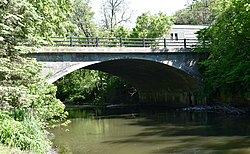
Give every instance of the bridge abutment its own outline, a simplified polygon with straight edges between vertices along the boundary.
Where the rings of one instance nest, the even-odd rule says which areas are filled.
[[[186,93],[169,92],[167,91],[142,91],[144,92],[139,92],[139,97],[140,103],[147,105],[157,105],[161,106],[176,107],[184,107],[190,104],[188,96]]]
[[[186,107],[191,105],[204,104],[206,103],[206,98],[204,97],[197,95],[202,93],[201,89],[200,91],[191,92],[182,90],[176,91],[166,91],[162,90],[160,91],[139,91],[139,98],[140,104],[149,105],[161,106],[165,107],[176,108]]]

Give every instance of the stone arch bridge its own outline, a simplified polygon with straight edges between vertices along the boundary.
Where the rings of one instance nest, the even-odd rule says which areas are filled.
[[[43,76],[50,75],[49,82],[52,83],[69,73],[79,69],[85,69],[98,70],[112,74],[121,77],[132,85],[138,90],[140,103],[163,105],[174,107],[183,107],[194,103],[195,101],[193,93],[198,91],[202,88],[201,77],[199,72],[197,63],[201,58],[205,58],[205,55],[200,53],[194,52],[190,49],[184,48],[161,49],[139,48],[112,48],[90,47],[43,47],[27,56],[36,58],[38,62],[44,63]]]

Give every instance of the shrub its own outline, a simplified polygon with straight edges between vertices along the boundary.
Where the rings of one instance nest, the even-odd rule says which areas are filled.
[[[50,148],[51,143],[44,134],[46,134],[42,128],[40,123],[33,118],[32,117],[28,117],[27,114],[25,116],[23,120],[24,121],[18,121],[13,118],[6,113],[2,112],[0,112],[0,141],[1,143],[10,147],[16,147],[22,150],[28,150],[37,153],[47,153]]]

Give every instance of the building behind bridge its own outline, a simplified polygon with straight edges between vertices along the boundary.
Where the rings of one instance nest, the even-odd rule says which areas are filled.
[[[170,34],[169,38],[172,40],[185,39],[197,39],[197,34],[194,34],[198,31],[202,29],[207,27],[208,26],[198,25],[173,25],[171,31],[170,30]],[[167,36],[166,38],[168,38]]]

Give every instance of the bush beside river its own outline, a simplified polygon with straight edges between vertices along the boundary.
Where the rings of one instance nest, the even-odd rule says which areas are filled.
[[[62,102],[56,98],[56,87],[48,82],[42,75],[42,71],[43,67],[34,59],[23,56],[26,54],[33,51],[38,46],[42,44],[49,44],[50,40],[48,38],[53,35],[58,36],[68,33],[66,29],[70,29],[70,22],[68,22],[70,1],[65,1],[62,5],[55,1],[47,0],[40,1],[24,0],[1,0],[0,3],[0,85],[0,142],[1,146],[0,153],[6,153],[6,147],[11,149],[7,152],[19,153],[20,150],[25,152],[27,151],[31,153],[42,154],[49,152],[52,144],[48,138],[46,129],[64,122],[67,114],[64,110],[64,106]],[[32,48],[26,46],[28,45],[34,47]]]

